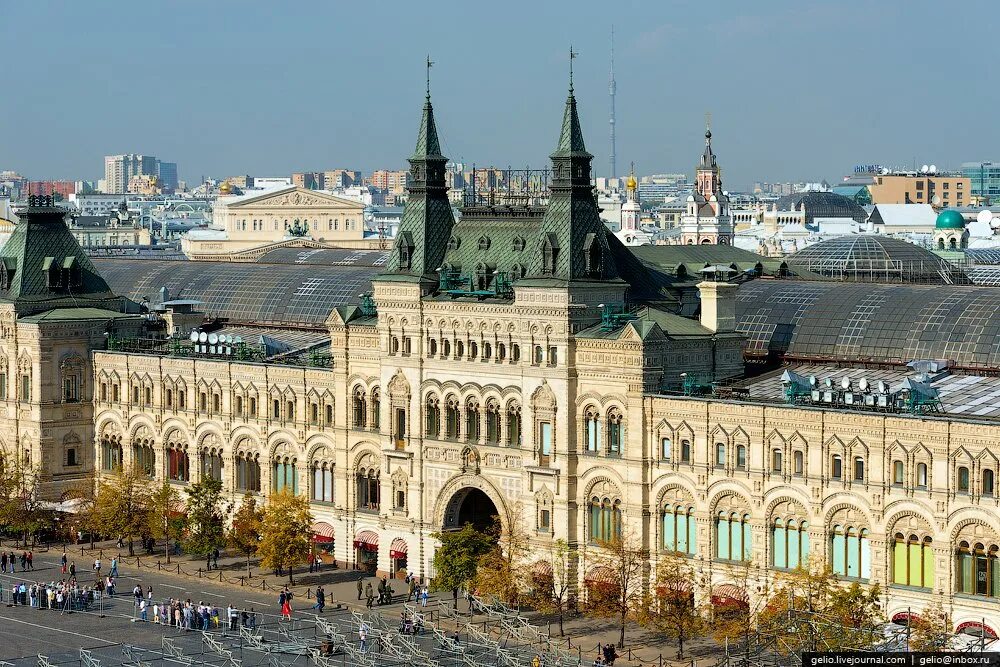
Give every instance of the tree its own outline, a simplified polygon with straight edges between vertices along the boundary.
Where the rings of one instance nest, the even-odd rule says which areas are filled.
[[[434,533],[430,536],[440,542],[440,546],[435,550],[433,562],[436,573],[433,583],[436,590],[452,590],[454,605],[456,609],[459,589],[466,587],[475,579],[480,558],[491,551],[496,544],[493,536],[476,530],[471,524],[467,524],[457,531]]]
[[[618,618],[620,632],[618,648],[624,648],[626,623],[634,615],[642,601],[643,594],[643,570],[647,554],[643,549],[637,546],[633,537],[626,532],[615,538],[598,542],[598,549],[591,556],[592,560],[599,564],[606,576],[605,580],[592,582],[588,590],[588,610],[592,615]]]
[[[204,477],[187,489],[188,497],[186,511],[188,532],[185,541],[185,551],[210,557],[216,549],[222,548],[225,544],[223,524],[220,509],[222,497],[222,482],[210,477]]]
[[[700,609],[696,606],[694,594],[694,583],[697,575],[688,560],[675,553],[668,553],[663,556],[657,565],[654,589],[645,596],[639,615],[639,623],[677,641],[677,659],[684,660],[684,643],[703,632],[707,625]]]
[[[541,613],[554,613],[558,616],[560,636],[564,636],[564,618],[565,612],[570,603],[570,587],[572,578],[571,574],[568,543],[560,538],[550,543],[547,561],[540,561],[541,567],[532,571],[530,579],[532,584],[531,591],[531,602]]]
[[[119,467],[112,474],[100,480],[97,498],[99,521],[107,534],[128,539],[129,555],[134,555],[134,536],[141,533],[148,522],[149,501],[148,486],[148,479],[144,470],[134,465],[127,468]]]
[[[164,539],[165,562],[170,563],[170,545],[171,539],[179,539],[183,531],[186,522],[185,517],[182,513],[183,508],[180,493],[166,480],[151,494],[147,530],[154,539]]]
[[[227,543],[233,548],[246,556],[247,574],[251,576],[251,557],[257,552],[260,545],[260,540],[263,518],[262,511],[257,507],[255,498],[248,493],[244,497],[239,509],[233,517],[232,523],[227,535]]]
[[[516,606],[522,593],[525,589],[526,573],[526,561],[529,554],[529,541],[523,522],[521,509],[518,505],[514,510],[510,511],[505,525],[496,519],[492,533],[497,536],[496,543],[490,551],[480,557],[475,578],[475,589],[481,594],[494,596],[511,606]]]
[[[14,533],[16,540],[22,538],[26,547],[30,537],[36,535],[38,531],[53,525],[53,512],[42,508],[39,495],[40,483],[40,470],[27,459],[8,452],[3,452],[0,456],[0,521]]]
[[[76,527],[66,529],[72,533],[72,538],[75,542],[76,537],[75,530],[78,529],[88,533],[90,542],[90,549],[94,550],[95,535],[103,529],[100,512],[101,508],[98,499],[99,486],[96,474],[92,472],[88,474],[81,480],[70,488],[65,495],[65,500],[76,500]]]
[[[743,653],[744,660],[749,662],[751,656],[758,648],[761,643],[759,632],[760,615],[769,599],[767,584],[757,587],[755,583],[755,568],[749,560],[735,566],[735,586],[741,593],[739,598],[722,595],[716,588],[710,591],[712,610],[713,633],[716,640],[729,646],[734,646]]]
[[[289,583],[292,583],[292,568],[306,559],[311,552],[312,545],[311,536],[313,520],[307,500],[285,489],[271,494],[263,511],[258,552],[263,566],[278,569],[288,568]]]
[[[953,634],[950,614],[938,603],[925,609],[918,615],[910,614],[908,620],[908,650],[922,652],[933,652],[945,650]]]

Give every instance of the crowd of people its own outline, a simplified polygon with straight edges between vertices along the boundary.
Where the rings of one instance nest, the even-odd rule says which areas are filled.
[[[0,572],[7,573],[9,568],[9,573],[16,573],[18,560],[20,563],[21,572],[33,570],[33,553],[30,551],[23,551],[19,558],[13,551],[9,552],[0,553]]]
[[[373,608],[374,604],[386,605],[393,603],[394,590],[386,575],[377,583],[377,594],[370,581],[366,583],[362,575],[357,581],[358,601],[364,599],[368,608]],[[429,599],[429,585],[427,581],[421,582],[419,578],[408,573],[404,580],[407,592],[406,602],[417,600],[422,607],[426,607]]]

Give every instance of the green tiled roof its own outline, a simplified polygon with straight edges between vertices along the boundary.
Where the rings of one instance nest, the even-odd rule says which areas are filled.
[[[70,321],[103,320],[137,318],[142,316],[135,314],[129,314],[92,307],[70,307],[66,308],[58,308],[40,312],[20,318],[19,322],[34,323],[46,321]]]
[[[64,307],[92,307],[121,312],[123,301],[115,296],[70,232],[64,221],[66,210],[52,205],[51,201],[43,198],[31,198],[29,207],[19,212],[20,219],[9,239],[0,251],[3,274],[0,278],[0,300],[15,304],[19,316]]]
[[[556,151],[549,157],[585,157],[592,158],[593,156],[587,152],[585,145],[578,115],[575,97],[571,89],[566,102],[559,140]]]
[[[411,159],[416,160],[423,160],[429,157],[443,157],[440,147],[430,96],[428,95],[425,101],[415,149]]]
[[[636,318],[625,323],[621,326],[611,329],[605,329],[600,323],[578,333],[578,338],[616,340],[620,339],[629,328],[635,330],[641,339],[645,340],[658,333],[669,338],[686,337],[712,336],[714,332],[702,326],[697,319],[687,318],[660,307],[648,305],[640,308],[636,313]]]

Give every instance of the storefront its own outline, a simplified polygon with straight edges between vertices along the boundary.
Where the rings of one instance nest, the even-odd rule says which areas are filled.
[[[397,579],[404,579],[408,573],[407,568],[407,555],[408,547],[406,542],[400,538],[395,538],[390,547],[390,558],[392,566],[392,572]]]
[[[744,590],[733,584],[722,584],[712,588],[711,599],[713,614],[716,618],[738,617],[747,613],[749,609],[749,599],[747,594]]]
[[[353,544],[355,551],[355,560],[357,569],[364,571],[372,575],[376,574],[378,563],[378,534],[370,530],[362,530],[357,535]]]
[[[314,523],[312,527],[313,537],[312,539],[313,543],[314,554],[321,556],[324,565],[336,565],[334,550],[335,543],[333,526],[327,522],[319,521]]]

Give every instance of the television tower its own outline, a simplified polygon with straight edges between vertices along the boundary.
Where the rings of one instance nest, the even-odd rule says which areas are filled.
[[[611,59],[609,88],[610,102],[610,177],[615,179],[617,175],[616,166],[615,109],[615,103],[616,85],[614,75],[614,27],[612,24],[611,29]]]

